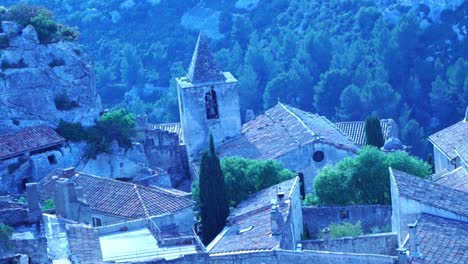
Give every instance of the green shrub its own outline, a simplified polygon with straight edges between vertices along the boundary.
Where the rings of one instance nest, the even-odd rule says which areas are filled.
[[[127,113],[125,109],[120,109],[104,114],[102,118],[96,122],[94,126],[84,129],[80,123],[72,123],[61,120],[56,130],[58,134],[71,141],[78,141],[87,140],[87,149],[86,154],[88,158],[96,158],[97,155],[101,153],[111,153],[111,144],[115,139],[120,147],[127,149],[132,148],[131,139],[135,134],[135,116]]]
[[[69,41],[73,41],[77,40],[79,36],[79,32],[77,27],[70,27],[66,25],[60,24],[59,27],[59,34],[62,38],[64,40]]]
[[[61,94],[56,96],[55,96],[54,100],[55,104],[57,110],[61,111],[70,110],[79,106],[77,102],[72,100],[65,94]]]
[[[307,194],[306,193],[305,199],[304,197],[303,204],[306,206],[310,206],[319,205],[320,203],[319,199],[318,198],[315,194],[309,194],[311,193]]]
[[[0,249],[6,250],[10,249],[10,240],[12,236],[13,232],[14,229],[10,226],[3,224],[5,223],[0,223]]]
[[[54,20],[54,16],[52,12],[44,8],[40,8],[36,16],[32,17],[31,21],[31,25],[35,28],[38,34],[38,37],[41,43],[50,43],[57,40],[58,24]]]
[[[42,7],[21,3],[22,4],[15,5],[9,8],[3,16],[3,19],[13,21],[24,26],[31,24],[35,29],[38,34],[38,37],[41,43],[48,43],[55,42],[61,39],[69,41],[73,41],[77,39],[79,35],[77,28],[71,27],[57,23],[55,20],[53,12],[43,7]]]
[[[81,123],[72,123],[61,120],[56,130],[57,133],[66,139],[75,142],[86,140],[87,140],[87,134],[84,128],[82,127]]]
[[[50,210],[55,208],[55,203],[53,199],[52,198],[48,199],[44,200],[44,201],[41,206],[41,209],[44,211]]]
[[[26,198],[23,196],[21,196],[18,200],[19,204],[20,203],[26,204],[27,202]]]
[[[348,222],[347,223],[339,224],[331,224],[330,227],[330,238],[350,237],[359,236],[363,235],[363,231],[362,226],[360,221],[359,220],[356,224],[352,224]]]

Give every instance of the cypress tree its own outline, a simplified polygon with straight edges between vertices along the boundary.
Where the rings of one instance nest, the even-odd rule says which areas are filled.
[[[209,244],[225,226],[226,220],[229,214],[229,208],[228,201],[225,190],[224,176],[221,168],[220,161],[215,152],[213,138],[210,134],[210,143],[209,150],[204,152],[201,159],[199,179],[201,220],[202,228],[202,239],[205,245]]]
[[[380,123],[380,119],[375,116],[370,116],[366,118],[365,123],[365,133],[366,145],[370,145],[375,146],[379,148],[383,147],[384,143],[384,138],[382,133],[382,129]]]

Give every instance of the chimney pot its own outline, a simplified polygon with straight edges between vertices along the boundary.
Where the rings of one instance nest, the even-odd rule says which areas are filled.
[[[408,262],[407,249],[405,248],[399,248],[397,249],[398,255],[398,264],[408,264]]]

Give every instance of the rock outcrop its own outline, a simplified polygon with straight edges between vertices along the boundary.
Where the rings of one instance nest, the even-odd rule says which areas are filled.
[[[3,21],[0,35],[0,133],[15,131],[25,127],[41,124],[46,124],[52,127],[56,127],[61,119],[70,122],[79,122],[86,126],[94,124],[94,120],[98,117],[102,107],[95,86],[93,63],[81,50],[75,43],[63,41],[44,45],[39,42],[38,35],[34,27],[30,25],[23,27],[9,21]]]

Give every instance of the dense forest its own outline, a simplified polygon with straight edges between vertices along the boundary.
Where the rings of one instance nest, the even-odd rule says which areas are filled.
[[[85,0],[81,1],[63,0],[30,0],[29,2],[44,5],[54,11],[59,21],[79,28],[80,34],[79,41],[94,60],[97,84],[104,103],[109,106],[120,105],[137,114],[147,113],[152,122],[174,122],[178,120],[177,101],[173,77],[185,74],[200,28],[211,38],[211,45],[222,69],[233,72],[238,79],[242,113],[251,108],[257,115],[280,101],[308,111],[317,112],[333,121],[362,120],[371,113],[383,118],[393,118],[399,123],[401,140],[412,147],[412,153],[425,158],[430,150],[425,138],[430,134],[461,119],[468,104],[468,43],[466,38],[468,25],[468,1],[453,10],[436,11],[427,6],[404,7],[394,3],[385,6],[369,0],[340,0],[318,1],[294,0],[206,0],[201,3],[194,0],[177,1],[163,0]]]

